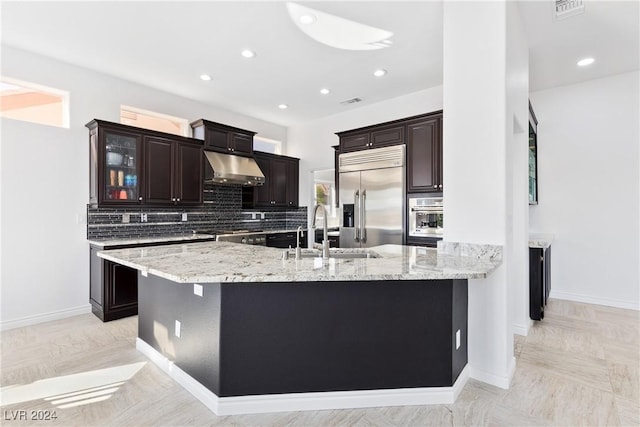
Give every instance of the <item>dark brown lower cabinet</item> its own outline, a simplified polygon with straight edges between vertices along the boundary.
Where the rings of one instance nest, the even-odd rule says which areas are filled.
[[[533,320],[542,320],[544,317],[544,309],[548,300],[551,285],[550,281],[551,255],[551,248],[529,248],[530,260],[530,318]]]
[[[93,313],[104,322],[138,314],[137,270],[100,258],[96,254],[104,248],[91,247],[90,252],[90,301]]]

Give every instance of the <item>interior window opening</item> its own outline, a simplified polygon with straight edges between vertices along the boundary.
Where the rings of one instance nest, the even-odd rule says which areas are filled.
[[[120,114],[120,122],[123,124],[151,130],[183,136],[189,136],[190,128],[188,120],[182,118],[176,117],[161,113],[141,109],[136,107],[121,105]]]
[[[11,78],[0,76],[0,117],[64,128],[69,128],[69,92]]]
[[[282,143],[279,141],[261,137],[255,136],[254,139],[254,150],[264,152],[275,154],[282,154]]]

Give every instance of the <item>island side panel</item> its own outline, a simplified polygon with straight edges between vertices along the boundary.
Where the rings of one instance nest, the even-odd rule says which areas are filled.
[[[452,299],[452,329],[453,333],[452,338],[452,377],[454,382],[467,364],[468,360],[468,348],[467,344],[468,336],[468,280],[452,280],[452,287],[453,292]],[[456,332],[460,330],[460,346],[456,350]]]
[[[186,283],[178,283],[151,275],[145,277],[139,274],[138,279],[138,337],[162,354],[214,393],[219,394],[219,340],[220,318],[220,284],[216,283],[202,284],[202,297],[194,294],[194,284]],[[180,322],[180,338],[176,337],[176,320]]]
[[[285,393],[451,386],[466,360],[466,355],[453,357],[452,353],[455,343],[453,325],[464,325],[466,340],[466,300],[456,312],[457,317],[464,314],[464,319],[454,319],[454,287],[460,286],[452,280],[427,281],[374,281],[286,283],[223,283],[221,297],[220,396],[232,396]],[[456,292],[456,298],[462,298],[467,293]],[[466,352],[466,345],[458,351]]]

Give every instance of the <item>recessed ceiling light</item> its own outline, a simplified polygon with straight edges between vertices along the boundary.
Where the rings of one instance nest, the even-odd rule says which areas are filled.
[[[256,56],[255,52],[252,51],[248,49],[246,49],[241,52],[241,55],[246,58],[252,58]]]
[[[379,69],[374,71],[373,75],[377,77],[381,77],[385,75],[386,75],[387,71],[384,69]]]
[[[300,16],[299,21],[303,24],[304,24],[308,25],[313,23],[316,21],[316,17],[314,15],[310,14],[305,14]]]
[[[288,105],[286,104],[280,104],[279,103],[278,108],[283,109],[289,108],[288,107]]]
[[[330,93],[330,90],[326,88],[322,88],[320,91],[321,94],[325,95]]]
[[[589,58],[585,58],[577,62],[577,65],[583,67],[591,64],[595,62],[594,58],[588,57]]]
[[[210,75],[206,74],[201,74],[200,77],[201,80],[205,81],[209,81],[213,78]]]

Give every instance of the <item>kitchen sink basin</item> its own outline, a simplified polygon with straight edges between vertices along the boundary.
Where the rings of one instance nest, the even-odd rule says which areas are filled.
[[[331,248],[329,258],[344,259],[378,258],[381,256],[373,251],[365,249],[349,249]],[[302,249],[301,254],[301,258],[322,258],[322,251],[318,249]],[[288,259],[296,259],[295,249],[291,249],[283,251],[283,258]]]

